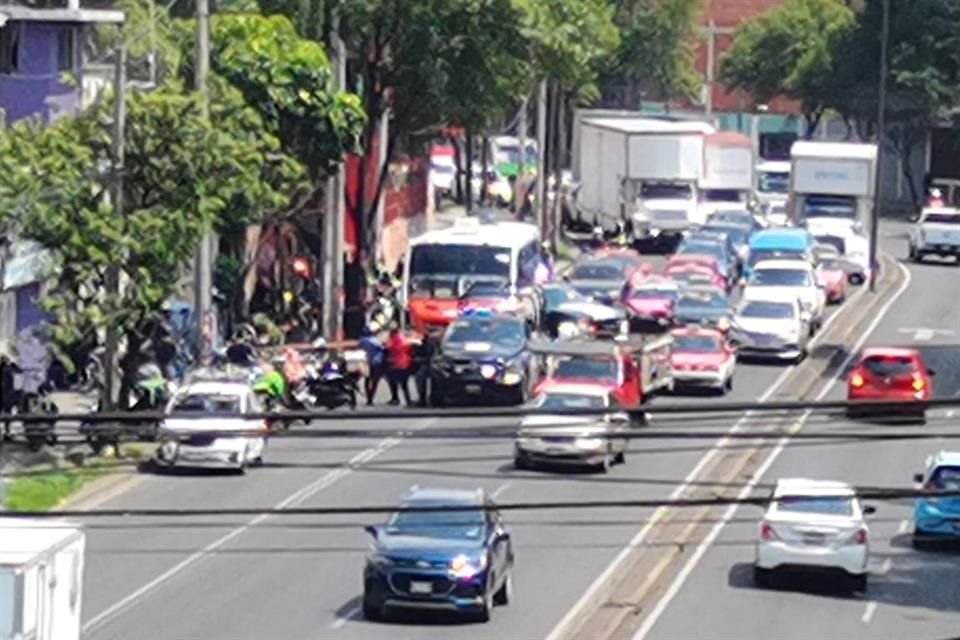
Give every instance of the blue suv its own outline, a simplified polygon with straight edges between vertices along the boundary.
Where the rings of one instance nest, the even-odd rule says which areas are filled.
[[[927,543],[937,539],[960,539],[960,498],[951,497],[937,498],[920,498],[915,501],[913,544],[920,549]],[[955,491],[960,489],[960,452],[941,451],[927,459],[924,473],[915,475],[914,480],[919,483],[923,483],[923,488],[932,491]]]
[[[385,525],[365,528],[374,540],[374,547],[365,564],[362,609],[368,620],[381,620],[393,609],[419,609],[472,614],[482,622],[489,621],[493,605],[507,605],[511,596],[514,553],[510,536],[494,503],[483,490],[412,489],[404,498],[399,511],[392,515]],[[413,511],[409,509],[455,507],[456,511]]]

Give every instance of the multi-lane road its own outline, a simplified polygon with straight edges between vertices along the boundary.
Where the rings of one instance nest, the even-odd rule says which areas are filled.
[[[366,622],[360,614],[361,570],[369,546],[362,525],[376,523],[381,516],[277,516],[88,520],[88,555],[84,591],[85,637],[91,640],[146,638],[175,640],[343,638],[559,638],[598,609],[634,606],[602,597],[602,578],[633,541],[655,555],[670,542],[639,537],[653,510],[591,509],[508,513],[517,554],[513,603],[496,611],[490,624],[464,624],[421,616],[391,624]],[[501,502],[576,501],[663,499],[671,495],[716,443],[708,440],[655,439],[632,442],[626,463],[605,476],[588,473],[563,475],[512,469],[512,442],[503,438],[432,439],[404,437],[403,433],[455,428],[467,431],[510,422],[481,417],[466,419],[353,420],[335,425],[398,430],[390,438],[285,438],[272,441],[265,465],[242,477],[205,474],[146,477],[99,508],[330,507],[393,504],[410,486],[483,487]],[[786,590],[758,591],[751,586],[749,566],[758,513],[745,507],[707,524],[708,534],[687,547],[649,589],[621,636],[656,639],[692,637],[731,638],[802,637],[945,638],[960,625],[960,588],[953,579],[959,564],[952,555],[913,553],[901,531],[909,529],[909,505],[881,504],[873,526],[874,576],[866,596]],[[935,371],[938,397],[960,392],[960,351],[929,346],[957,339],[947,332],[960,330],[960,303],[949,293],[960,290],[960,271],[952,265],[903,265],[910,277],[897,287],[899,298],[876,312],[866,344],[920,343]],[[777,452],[758,482],[796,475],[846,480],[858,485],[906,487],[930,451],[960,443],[930,441],[814,443],[804,441],[762,453]],[[784,367],[750,365],[739,368],[730,400],[749,401],[768,396],[771,385],[779,385],[777,397],[789,397],[791,376],[779,378]],[[886,224],[882,249],[897,257],[906,253],[898,225]],[[846,428],[842,421],[811,418],[804,430]],[[740,419],[731,415],[711,423],[722,432]],[[664,398],[659,402],[701,404],[704,398]],[[842,384],[823,392],[826,398],[841,397]],[[946,429],[945,422],[932,422],[926,429]],[[850,305],[865,304],[866,293]]]

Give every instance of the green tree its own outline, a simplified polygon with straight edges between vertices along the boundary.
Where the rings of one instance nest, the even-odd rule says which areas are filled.
[[[648,86],[667,102],[675,98],[693,98],[700,93],[702,79],[695,67],[695,49],[699,36],[697,22],[704,0],[614,0],[615,21],[621,32],[621,41],[616,57],[615,73],[626,80],[628,85],[626,104],[627,108],[636,108],[638,101],[638,86]]]
[[[837,88],[837,69],[842,45],[855,27],[855,15],[841,0],[788,0],[783,4],[749,20],[738,28],[732,46],[722,59],[720,77],[728,87],[746,91],[756,102],[765,103],[779,95],[800,100],[807,127],[806,134],[812,137]]]
[[[196,98],[184,94],[177,86],[129,97],[125,139],[124,210],[119,212],[105,197],[110,183],[111,149],[108,122],[109,101],[75,118],[62,119],[47,128],[23,122],[0,133],[0,211],[13,218],[21,235],[44,245],[59,257],[55,289],[43,302],[56,318],[51,330],[56,344],[97,343],[97,333],[109,325],[118,328],[124,345],[120,399],[125,404],[150,340],[149,330],[164,302],[176,293],[199,236],[231,210],[252,211],[282,207],[301,174],[299,166],[271,153],[279,147],[236,91],[221,86],[211,114],[215,127],[202,118]],[[122,286],[119,294],[110,293],[108,279],[111,266],[119,267]]]

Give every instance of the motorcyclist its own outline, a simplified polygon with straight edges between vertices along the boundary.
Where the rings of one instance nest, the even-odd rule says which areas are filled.
[[[255,349],[250,343],[248,336],[244,333],[238,332],[235,336],[231,345],[227,348],[226,355],[228,363],[236,366],[245,367],[251,367],[255,365]]]

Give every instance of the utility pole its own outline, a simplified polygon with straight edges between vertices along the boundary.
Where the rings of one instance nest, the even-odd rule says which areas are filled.
[[[343,183],[343,163],[342,158],[336,169],[327,179],[325,215],[323,231],[324,236],[323,277],[323,325],[321,329],[325,337],[330,340],[336,340],[341,324],[341,310],[340,293],[343,285],[342,280],[344,254],[343,243],[344,192]],[[346,57],[339,31],[340,20],[338,10],[334,8],[331,19],[330,41],[328,45],[332,55],[335,68],[335,90],[344,90],[346,83],[345,75]]]
[[[878,272],[877,250],[879,221],[882,196],[882,170],[885,129],[886,93],[886,87],[888,71],[888,53],[890,0],[882,0],[882,17],[881,54],[877,135],[877,154],[874,202],[870,232],[869,261],[871,270],[870,279],[870,292],[875,294]]]
[[[546,158],[545,153],[547,141],[546,129],[547,125],[547,79],[542,79],[539,84],[537,104],[537,117],[538,155],[536,185],[537,189],[536,200],[536,224],[542,236],[544,235],[546,219]]]
[[[716,38],[716,26],[715,22],[712,18],[709,22],[707,35],[708,39],[707,44],[706,87],[705,104],[706,115],[712,118],[713,114],[713,93],[715,80],[716,52],[715,54]]]
[[[563,88],[557,83],[553,102],[554,108],[553,119],[555,123],[551,140],[553,148],[552,156],[555,179],[554,198],[551,209],[551,235],[550,237],[552,250],[555,254],[562,238],[562,200],[564,196],[561,176],[564,165],[563,155],[565,139],[565,118],[565,98]]]
[[[518,126],[518,137],[520,149],[520,157],[517,172],[517,176],[514,182],[514,206],[518,216],[521,211],[524,203],[524,195],[526,191],[525,176],[526,172],[527,146],[527,121],[528,99],[525,95],[522,101],[519,123]]]
[[[114,96],[114,112],[111,130],[113,162],[111,168],[111,203],[118,217],[124,216],[123,179],[125,159],[126,69],[127,51],[122,45],[117,48],[115,55]],[[119,336],[117,326],[113,319],[108,317],[103,368],[103,385],[101,403],[102,408],[109,411],[116,408],[116,377]],[[118,303],[120,292],[120,268],[119,257],[115,257],[109,268],[107,275],[107,288],[112,303]],[[122,407],[126,408],[125,399],[120,399]]]
[[[211,255],[212,233],[205,233],[201,239],[196,255],[194,270],[194,311],[196,323],[196,346],[199,362],[206,362],[212,355],[215,323],[210,323],[212,283],[212,259]],[[209,99],[207,83],[210,59],[209,6],[209,0],[196,0],[197,44],[195,54],[195,89],[199,96],[202,116],[205,120],[209,120]]]

